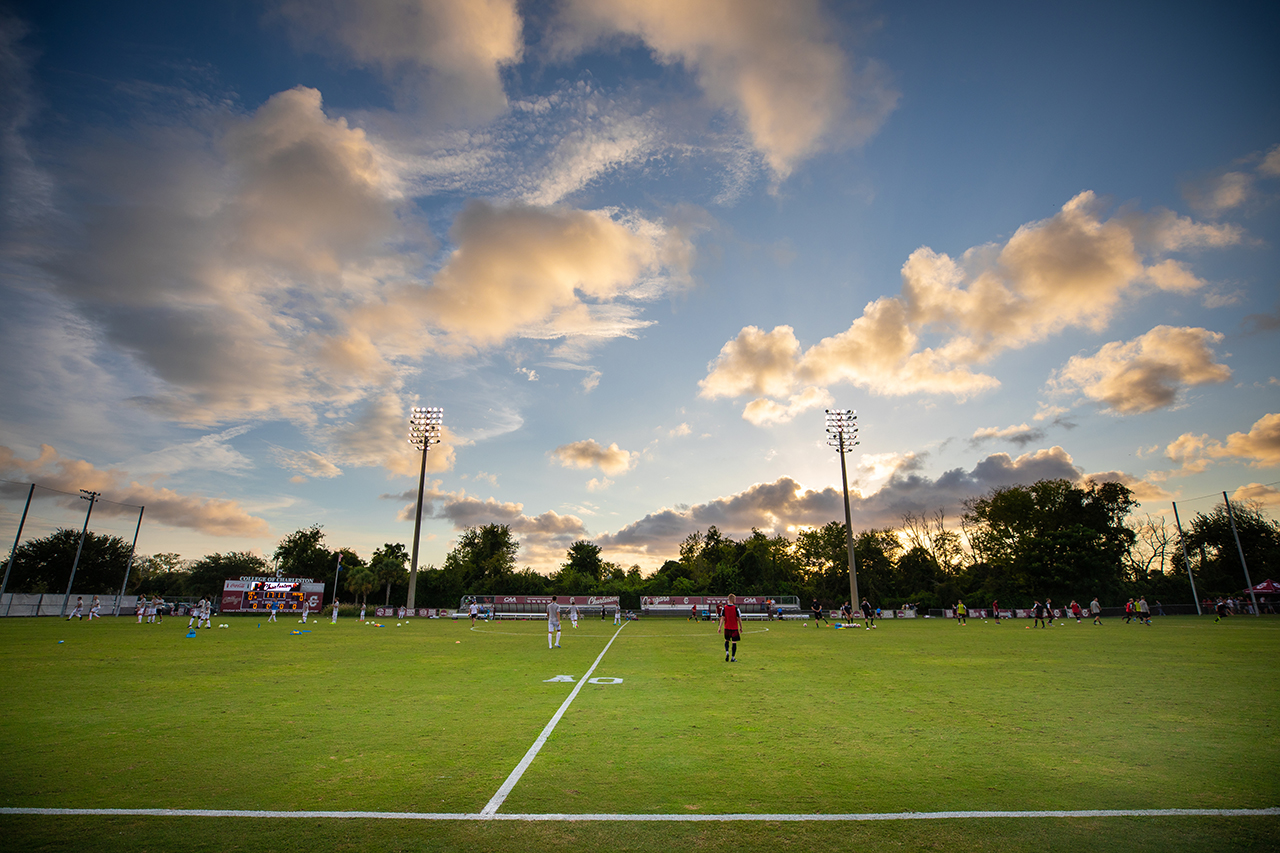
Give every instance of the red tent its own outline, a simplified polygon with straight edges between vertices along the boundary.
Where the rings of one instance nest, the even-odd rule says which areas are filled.
[[[1280,594],[1280,585],[1270,579],[1263,581],[1246,591],[1258,594]]]

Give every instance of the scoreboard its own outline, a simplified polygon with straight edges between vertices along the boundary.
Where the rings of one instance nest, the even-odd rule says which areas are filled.
[[[271,610],[273,602],[280,611],[301,611],[304,598],[300,583],[285,581],[254,581],[244,598],[245,602],[244,609],[252,611]]]
[[[324,584],[309,578],[268,577],[243,577],[225,580],[220,611],[226,612],[269,612],[273,605],[282,613],[301,612],[305,606],[308,612],[318,612],[323,605]]]

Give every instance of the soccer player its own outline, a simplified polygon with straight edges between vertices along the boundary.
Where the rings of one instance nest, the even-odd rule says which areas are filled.
[[[469,612],[472,626],[474,627],[477,618],[479,614],[479,606],[477,602],[473,600],[470,605]]]
[[[274,600],[270,603],[270,613],[268,622],[277,622],[276,618],[279,607],[279,602]]]
[[[866,631],[876,627],[874,619],[874,613],[872,608],[865,596],[861,603],[861,608],[866,626]]]
[[[336,624],[338,617],[339,606],[339,602],[336,598],[333,602],[332,609],[332,614],[331,623]]]
[[[359,618],[359,620],[362,624],[365,620],[366,610],[366,603],[362,603]]]
[[[203,600],[200,602],[192,606],[190,610],[190,617],[188,627],[189,630],[193,628],[198,628],[201,614],[201,605],[203,604]]]
[[[687,620],[698,622],[698,611],[697,604],[692,604],[690,614],[687,618]]]
[[[1144,624],[1150,625],[1150,608],[1144,597],[1146,596],[1141,596],[1137,605],[1139,621]]]
[[[617,625],[621,624],[621,617],[622,613],[620,604],[620,600],[615,606],[614,615],[614,620],[613,624]]]
[[[1101,606],[1096,596],[1089,605],[1089,610],[1093,617],[1093,624],[1101,625]]]
[[[955,610],[957,621],[959,625],[967,625],[967,609],[963,602],[958,600]]]
[[[83,602],[82,597],[78,597],[75,607],[71,615],[67,619],[68,622],[72,619],[77,619],[82,621],[83,617]]]
[[[817,622],[820,618],[825,623],[830,624],[828,620],[823,616],[822,607],[819,601],[815,598],[812,603],[811,607],[814,617],[814,625],[817,626]]]
[[[724,635],[725,662],[736,662],[736,647],[740,640],[741,626],[741,616],[736,603],[736,597],[733,593],[728,598],[728,603],[724,605],[720,615],[718,630]]]
[[[301,624],[305,624],[307,622],[307,618],[309,610],[309,603],[304,599],[302,603],[302,618],[300,621]]]
[[[548,622],[548,645],[549,649],[560,647],[561,626],[559,616],[559,606],[556,600],[552,599],[548,604],[546,609]],[[554,635],[554,645],[553,642],[553,633]]]
[[[100,614],[101,604],[99,597],[95,595],[89,612],[89,617],[90,621],[96,618],[101,618]]]
[[[1075,618],[1077,623],[1080,623],[1082,616],[1082,609],[1078,602],[1072,599],[1070,606],[1071,615]]]
[[[1054,612],[1052,608],[1051,599],[1046,596],[1045,603],[1045,609],[1047,613],[1047,618],[1048,626],[1052,626],[1054,618]]]
[[[135,606],[135,612],[138,624],[142,624],[144,619],[146,608],[146,600],[144,596],[138,596]]]
[[[1036,600],[1033,606],[1034,619],[1033,623],[1033,627],[1038,625],[1043,628],[1047,627],[1044,618],[1044,613],[1045,607],[1040,601]]]
[[[575,600],[571,598],[569,614],[572,626],[575,630],[578,626],[579,612]]]
[[[997,624],[999,624],[1000,618],[998,599],[992,601],[991,609],[992,613],[992,617]]]

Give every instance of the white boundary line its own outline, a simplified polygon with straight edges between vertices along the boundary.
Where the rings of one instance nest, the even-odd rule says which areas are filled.
[[[96,809],[0,807],[0,815],[77,816],[226,817],[272,819],[303,818],[413,820],[436,821],[525,821],[704,822],[748,822],[759,821],[788,822],[856,822],[955,819],[1165,817],[1247,817],[1280,816],[1280,808],[1246,809],[1140,809],[1116,810],[980,811],[920,812],[845,814],[560,814],[437,813],[354,811],[275,811],[196,809]]]
[[[491,816],[496,813],[551,734],[561,718],[593,673],[615,640],[628,623],[624,622],[613,635],[590,668],[578,681],[574,688],[527,752],[522,760],[480,813],[483,816]]]

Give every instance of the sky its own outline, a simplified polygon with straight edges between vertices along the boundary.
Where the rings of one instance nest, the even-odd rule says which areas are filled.
[[[1126,483],[1148,513],[1207,511],[1220,493],[1280,506],[1280,59],[1268,4],[818,2],[814,0],[304,0],[90,3],[65,1],[0,4],[0,537],[14,537],[30,483],[41,485],[25,537],[84,522],[79,488],[102,492],[93,529],[131,538],[143,505],[139,553],[272,552],[285,534],[319,523],[329,544],[368,556],[386,542],[412,542],[420,457],[407,441],[411,406],[444,408],[444,441],[428,453],[420,564],[439,564],[467,526],[506,523],[521,541],[519,565],[553,572],[574,540],[589,539],[617,564],[656,570],[693,531],[784,534],[843,518],[839,455],[825,444],[824,409],[857,409],[860,444],[847,455],[854,530],[899,526],[907,513],[958,522],[965,499],[1049,477]]]

